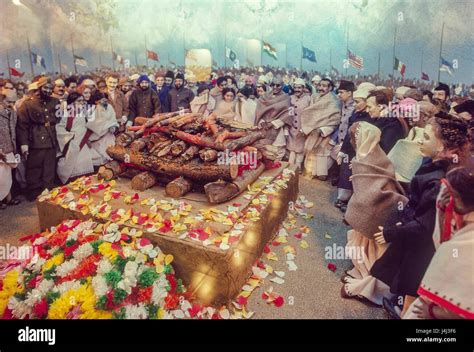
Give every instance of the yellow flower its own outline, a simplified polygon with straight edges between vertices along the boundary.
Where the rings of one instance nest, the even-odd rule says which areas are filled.
[[[163,319],[163,318],[165,314],[165,310],[163,308],[159,307],[157,311],[157,319]]]
[[[10,270],[6,275],[3,280],[3,287],[0,293],[0,316],[3,316],[5,310],[11,297],[16,293],[21,293],[24,289],[24,287],[18,284],[19,271],[15,270]]]
[[[100,254],[101,254],[107,258],[112,262],[113,262],[118,255],[118,253],[116,250],[112,249],[112,247],[111,243],[107,242],[103,242],[98,248]]]
[[[63,253],[59,253],[46,261],[42,268],[42,272],[44,273],[46,271],[50,269],[55,265],[57,266],[63,263],[64,259],[64,255]]]

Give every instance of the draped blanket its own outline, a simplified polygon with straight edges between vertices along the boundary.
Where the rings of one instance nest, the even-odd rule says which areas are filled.
[[[328,94],[316,98],[313,103],[302,111],[300,115],[301,127],[302,130],[305,135],[309,135],[306,140],[305,145],[305,152],[307,153],[317,147],[322,141],[322,137],[319,132],[319,129],[325,127],[330,127],[335,128],[340,124],[341,118],[340,110],[335,99],[329,92]]]
[[[284,93],[274,96],[270,91],[258,99],[256,108],[255,125],[258,125],[262,121],[269,123],[276,120],[280,120],[284,122],[289,121],[292,117],[289,112],[291,104],[290,96]],[[266,138],[260,141],[271,145],[276,140],[285,140],[283,129],[270,128],[266,132]]]
[[[474,251],[474,223],[471,222],[460,230],[448,241],[442,243],[436,252],[423,278],[420,286],[418,290],[418,294],[427,298],[445,309],[450,311],[467,319],[474,319],[474,281],[472,280],[474,273],[474,269],[472,255]],[[454,252],[458,255],[456,257],[452,256]]]
[[[352,159],[352,181],[354,192],[348,204],[347,210],[345,214],[345,220],[357,231],[372,239],[374,234],[379,231],[378,226],[382,226],[390,216],[395,213],[400,205],[405,205],[408,201],[403,189],[395,177],[395,171],[392,164],[378,144],[368,154],[358,160]]]

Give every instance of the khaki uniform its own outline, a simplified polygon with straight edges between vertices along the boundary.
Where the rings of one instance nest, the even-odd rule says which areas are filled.
[[[55,126],[60,119],[59,100],[52,98],[45,100],[34,97],[25,101],[18,110],[18,121],[16,130],[18,142],[22,149],[28,145],[28,157],[26,163],[26,179],[28,192],[28,196],[31,200],[35,198],[45,189],[50,189],[54,187],[54,183],[56,170],[56,156],[58,143],[57,142]]]

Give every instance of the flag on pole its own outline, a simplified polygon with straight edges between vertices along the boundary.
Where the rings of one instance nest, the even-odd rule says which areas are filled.
[[[174,65],[172,66],[177,66],[175,62],[170,60],[169,59],[169,64]]]
[[[160,61],[159,58],[158,54],[157,53],[153,51],[147,50],[147,58],[155,61]]]
[[[263,51],[276,60],[278,60],[277,54],[277,50],[268,43],[264,41],[262,41],[262,47]]]
[[[42,68],[46,68],[45,61],[45,59],[39,55],[35,53],[31,52],[31,56],[32,63],[44,67]]]
[[[75,65],[77,65],[87,67],[87,62],[83,57],[76,55],[74,55],[74,61]]]
[[[441,65],[439,70],[442,71],[446,72],[450,75],[452,75],[453,67],[452,63],[451,63],[443,58],[441,56]]]
[[[302,56],[303,54],[303,59],[306,59],[312,62],[317,62],[316,59],[315,52],[311,50],[310,49],[303,46],[302,49],[303,51]]]
[[[331,66],[331,73],[334,75],[339,76],[340,74],[338,70],[333,66]]]
[[[394,70],[398,70],[402,76],[404,76],[406,68],[406,65],[397,58],[395,56],[394,66]]]
[[[233,52],[230,48],[226,47],[226,57],[232,61],[232,63],[233,61],[234,63],[237,58],[237,57],[234,51]]]
[[[113,52],[113,59],[117,61],[120,64],[124,64],[124,58],[120,55],[119,55],[115,52]]]
[[[24,74],[24,72],[21,72],[15,69],[16,68],[9,68],[11,76],[20,77],[22,77]]]
[[[363,58],[356,55],[349,50],[348,49],[347,53],[349,64],[355,68],[361,70],[359,69],[363,69],[364,65],[363,62]]]
[[[421,78],[423,80],[428,81],[430,80],[428,74],[427,74],[423,72],[422,71]]]

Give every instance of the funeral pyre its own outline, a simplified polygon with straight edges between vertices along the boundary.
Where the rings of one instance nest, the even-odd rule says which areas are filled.
[[[116,145],[108,147],[107,152],[113,160],[100,168],[98,174],[99,179],[110,180],[119,177],[131,178],[131,189],[142,191],[156,185],[163,185],[168,196],[179,198],[191,191],[204,192],[209,203],[220,203],[230,200],[245,190],[264,170],[265,151],[257,143],[265,137],[264,131],[249,125],[221,119],[212,114],[206,117],[200,114],[181,111],[179,112],[158,114],[151,118],[137,117],[133,126],[129,126],[127,131],[117,136]]]

